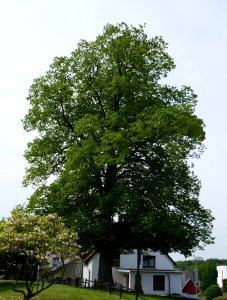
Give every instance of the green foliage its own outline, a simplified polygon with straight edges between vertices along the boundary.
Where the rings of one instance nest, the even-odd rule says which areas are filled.
[[[205,294],[206,300],[211,300],[216,297],[221,296],[222,294],[220,287],[216,284],[212,284],[214,285],[210,285],[206,290]]]
[[[123,23],[115,26],[108,24],[93,43],[82,40],[69,58],[63,57],[56,58],[45,75],[35,79],[30,89],[28,97],[30,108],[23,121],[25,131],[37,131],[37,137],[29,143],[25,156],[29,164],[24,181],[25,185],[33,184],[37,189],[30,199],[29,207],[40,214],[56,212],[64,218],[68,225],[75,228],[79,236],[78,241],[84,251],[92,249],[112,255],[116,251],[129,250],[140,247],[166,252],[177,251],[189,256],[195,248],[201,248],[213,242],[211,235],[213,217],[210,211],[201,206],[198,199],[199,195],[200,183],[194,174],[188,158],[199,157],[203,149],[203,141],[205,137],[204,122],[195,115],[196,96],[191,88],[185,86],[180,89],[163,84],[161,80],[176,66],[166,51],[167,44],[160,37],[148,38],[143,26],[131,27]]]
[[[226,293],[227,291],[227,279],[224,278],[222,281],[223,283],[223,292]]]
[[[218,265],[218,261],[216,260],[207,260],[199,266],[199,276],[201,284],[201,288],[202,290],[206,290],[209,286],[215,284],[217,281],[217,273],[216,266]]]
[[[55,215],[51,214],[43,216],[27,213],[22,207],[17,207],[12,213],[11,217],[4,219],[0,224],[0,249],[1,257],[4,257],[5,271],[10,271],[16,280],[12,290],[21,293],[28,299],[38,294],[43,290],[51,286],[52,283],[46,283],[50,278],[52,271],[52,257],[57,257],[63,267],[65,258],[75,257],[78,250],[76,241],[78,236],[74,232],[67,229],[61,219]],[[18,275],[22,274],[26,281],[26,289],[22,290],[18,288]],[[37,279],[37,271],[38,273],[38,284],[34,283]]]
[[[177,263],[176,261],[177,266],[184,268],[191,269],[199,269],[200,265],[204,262],[204,259],[202,258],[196,258],[192,260],[177,261]]]

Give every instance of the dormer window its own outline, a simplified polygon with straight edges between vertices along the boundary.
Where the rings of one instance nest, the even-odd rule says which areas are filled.
[[[147,255],[143,255],[143,268],[155,268],[155,256]]]

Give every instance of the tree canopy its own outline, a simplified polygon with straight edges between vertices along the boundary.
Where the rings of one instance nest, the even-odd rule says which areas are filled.
[[[191,159],[199,157],[203,150],[203,141],[205,137],[203,121],[195,115],[197,97],[191,88],[186,86],[179,88],[167,85],[162,81],[175,66],[173,60],[166,52],[167,45],[161,37],[148,38],[144,31],[144,26],[132,27],[124,23],[115,25],[106,25],[101,35],[91,42],[82,39],[70,57],[56,57],[46,74],[35,79],[30,88],[28,99],[30,106],[29,110],[23,121],[25,130],[37,132],[37,136],[29,143],[25,155],[29,165],[24,180],[25,185],[33,184],[36,189],[30,200],[29,207],[40,213],[56,212],[63,217],[67,223],[74,226],[79,236],[78,242],[84,250],[93,249],[110,258],[114,251],[131,250],[135,248],[148,248],[165,252],[177,251],[188,256],[197,248],[213,242],[211,235],[213,218],[210,211],[204,208],[199,202],[200,183],[193,171]]]
[[[78,253],[77,236],[75,232],[68,229],[61,220],[60,218],[55,215],[51,214],[44,216],[37,215],[25,212],[24,208],[18,207],[12,212],[11,217],[2,220],[0,224],[0,254],[4,259],[4,264],[6,271],[10,270],[15,280],[15,284],[13,290],[24,294],[24,299],[30,299],[49,287],[55,282],[54,278],[51,278],[53,271],[52,258],[57,258],[59,261],[59,266],[64,267],[64,260],[67,258],[75,258]],[[17,281],[22,278],[17,277],[21,274],[26,283],[26,290],[17,289]],[[38,274],[38,284],[37,281],[37,272]]]

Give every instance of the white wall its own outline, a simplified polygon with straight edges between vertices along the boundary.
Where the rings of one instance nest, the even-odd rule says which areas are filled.
[[[155,269],[162,270],[172,270],[174,269],[174,265],[170,258],[168,256],[158,253],[160,252],[144,251],[143,254],[145,255],[153,255],[156,257],[155,262]],[[132,254],[120,255],[120,268],[126,269],[130,268],[131,269],[136,269],[137,267],[137,252],[135,249],[135,253]],[[140,267],[142,270],[142,267],[143,255],[141,255],[141,262]]]
[[[182,294],[182,273],[171,274],[163,272],[164,273],[159,273],[141,272],[141,280],[143,291],[146,294],[160,295],[177,294]],[[165,290],[163,291],[154,291],[153,288],[153,275],[157,274],[166,276],[165,277]],[[135,280],[135,272],[131,272],[130,283],[130,288],[134,288]]]
[[[113,267],[112,269],[113,279],[114,283],[120,284],[121,286],[121,283],[123,287],[129,287],[129,279],[128,279],[130,275],[130,273],[128,272],[118,272],[116,267]]]
[[[137,254],[135,250],[135,253],[131,254],[121,254],[120,257],[120,268],[125,269],[136,269],[137,265]]]
[[[217,266],[217,271],[218,275],[217,279],[217,283],[221,289],[223,287],[223,283],[222,281],[223,279],[227,279],[227,266]]]
[[[179,273],[175,274],[169,274],[170,276],[170,294],[182,294],[183,282],[182,277],[182,273]]]
[[[174,265],[170,258],[168,256],[161,254],[157,252],[156,252],[152,254],[156,255],[156,269],[161,270],[172,270],[174,269]]]
[[[95,254],[90,261],[86,265],[84,262],[83,269],[83,279],[86,280],[86,279],[89,280],[93,281],[98,279],[98,275],[99,259],[99,254]],[[93,285],[92,283],[91,286]]]
[[[165,275],[165,290],[163,291],[154,291],[153,288],[153,275],[155,274],[141,272],[141,280],[143,292],[146,294],[161,295],[168,295],[169,293],[169,283],[167,275],[160,273],[158,274],[161,275]],[[131,274],[131,280],[130,284],[131,288],[134,288],[135,281],[135,277],[136,273],[134,272],[132,273]]]
[[[82,274],[82,265],[81,261],[74,260],[70,262],[65,265],[64,279],[71,278],[75,279],[76,278],[81,278]]]

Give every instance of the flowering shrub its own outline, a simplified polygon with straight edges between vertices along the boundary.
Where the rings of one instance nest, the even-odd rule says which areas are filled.
[[[8,262],[8,266],[17,280],[17,274],[23,272],[24,277],[28,283],[26,286],[27,292],[23,291],[24,299],[29,299],[51,285],[52,283],[45,284],[44,282],[48,279],[52,271],[52,265],[50,262],[52,257],[57,257],[59,260],[59,266],[63,266],[65,258],[74,258],[77,254],[78,250],[77,241],[77,234],[71,230],[68,229],[57,215],[51,214],[46,216],[42,216],[26,212],[22,207],[18,207],[12,212],[11,217],[4,219],[0,222],[0,252],[1,254],[10,256],[10,261]],[[37,284],[35,292],[33,290],[35,284],[37,269],[39,269],[39,282],[41,283],[40,288],[37,289]],[[13,290],[21,292],[22,291],[17,290],[15,285]]]

